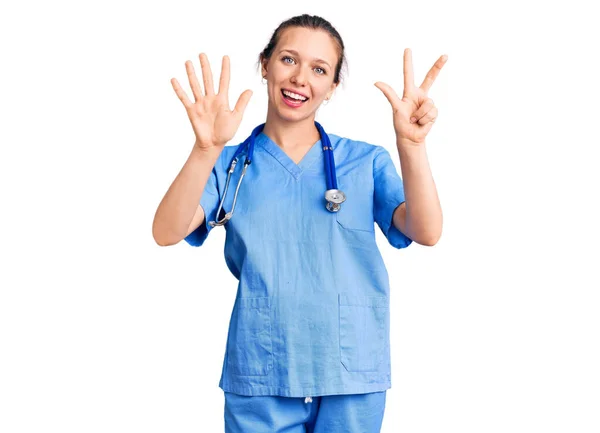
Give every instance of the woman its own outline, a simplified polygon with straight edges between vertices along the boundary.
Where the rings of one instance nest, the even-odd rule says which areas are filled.
[[[269,96],[267,118],[242,145],[224,146],[235,135],[252,92],[242,92],[233,111],[228,106],[229,58],[224,56],[218,94],[214,92],[212,75],[206,55],[200,54],[205,94],[201,90],[190,61],[185,64],[195,101],[191,103],[175,78],[171,82],[189,117],[197,139],[190,156],[157,209],[152,232],[158,245],[173,245],[184,239],[191,245],[201,246],[214,226],[223,224],[226,230],[225,257],[227,265],[239,283],[231,317],[220,385],[225,394],[225,423],[227,432],[379,432],[382,424],[386,390],[390,388],[389,291],[388,275],[375,241],[375,221],[393,247],[404,248],[414,242],[433,246],[441,235],[441,210],[425,152],[425,138],[438,113],[427,92],[447,57],[442,55],[419,88],[413,86],[411,54],[406,49],[404,67],[405,87],[402,99],[385,83],[375,83],[392,105],[397,142],[405,187],[386,148],[326,133],[314,116],[321,103],[330,99],[339,83],[344,54],[343,40],[329,22],[317,16],[302,15],[282,22],[258,58]],[[345,194],[345,201],[327,210],[323,191],[332,188],[331,173],[327,174],[328,148],[333,148],[336,187]],[[244,155],[230,177],[229,189],[224,195],[230,163],[238,148]],[[252,140],[254,144],[251,165],[247,166],[237,197],[235,193]]]

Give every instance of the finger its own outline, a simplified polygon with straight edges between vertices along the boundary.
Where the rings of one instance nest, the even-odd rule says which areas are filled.
[[[431,121],[422,126],[424,127],[422,127],[420,130],[421,134],[424,136],[426,136],[430,131],[434,124],[435,123]]]
[[[239,98],[233,111],[242,116],[250,99],[253,93],[252,90],[248,89],[241,94]]]
[[[222,60],[222,64],[221,71],[219,89],[219,94],[224,96],[228,102],[228,93],[230,81],[230,61],[229,56],[225,55]]]
[[[205,93],[208,97],[210,95],[214,95],[214,89],[212,73],[207,55],[201,52],[200,57],[200,61],[203,77],[204,87],[205,89]]]
[[[403,98],[406,97],[411,90],[414,86],[414,78],[412,60],[412,53],[410,49],[406,48],[404,52],[404,85]]]
[[[417,122],[421,125],[427,125],[427,124],[435,122],[437,118],[438,114],[438,110],[434,107],[433,109],[428,112],[422,117]]]
[[[175,78],[171,78],[171,83],[178,97],[181,101],[186,109],[190,107],[192,103],[187,96],[185,92],[179,84],[177,80]]]
[[[387,98],[393,109],[395,111],[398,107],[400,100],[398,96],[394,90],[390,86],[385,83],[381,82],[376,82],[374,85],[383,92],[386,98]]]
[[[433,99],[429,98],[425,100],[411,116],[411,123],[414,123],[421,118],[434,107],[434,104]],[[415,121],[412,120],[414,117]]]
[[[199,83],[196,75],[195,70],[191,61],[186,61],[185,66],[186,64],[186,69],[191,89],[195,99],[195,101],[199,101],[202,97],[202,90]]]
[[[420,87],[420,88],[426,92],[429,90],[448,58],[448,55],[442,55],[436,62],[429,71]]]

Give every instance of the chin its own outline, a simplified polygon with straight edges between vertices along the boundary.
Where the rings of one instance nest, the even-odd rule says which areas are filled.
[[[314,116],[314,112],[294,113],[290,114],[279,112],[279,117],[286,121],[292,122],[296,122],[301,121]]]
[[[274,106],[273,110],[276,115],[283,120],[287,121],[292,122],[300,121],[311,117],[315,115],[314,111],[298,110],[291,109],[284,104],[283,106]]]

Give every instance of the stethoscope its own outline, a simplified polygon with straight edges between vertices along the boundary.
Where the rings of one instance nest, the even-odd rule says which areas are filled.
[[[323,128],[319,123],[315,121],[315,125],[319,131],[324,153],[326,181],[327,189],[325,193],[326,205],[326,209],[332,212],[338,212],[341,208],[341,204],[346,200],[346,196],[342,191],[337,189],[337,182],[333,150],[329,139]],[[234,171],[238,161],[238,157],[244,149],[248,149],[243,169],[235,191],[234,198],[231,211],[226,214],[220,221],[209,221],[211,227],[219,226],[223,225],[232,218],[236,203],[238,194],[242,180],[246,173],[247,168],[251,163],[254,150],[255,139],[261,133],[265,125],[264,123],[255,128],[247,139],[241,144],[233,155],[227,178],[224,192],[216,216],[220,214],[228,189],[231,176]]]

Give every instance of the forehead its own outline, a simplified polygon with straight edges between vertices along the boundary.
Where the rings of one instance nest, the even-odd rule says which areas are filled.
[[[319,58],[328,61],[331,65],[335,64],[338,56],[336,45],[333,38],[326,31],[317,29],[311,29],[299,27],[292,27],[286,29],[281,33],[280,38],[276,47],[276,52],[285,49],[289,49],[297,51],[302,57],[311,58]]]

